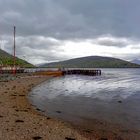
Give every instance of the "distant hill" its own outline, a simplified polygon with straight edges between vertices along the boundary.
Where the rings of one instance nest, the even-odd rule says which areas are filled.
[[[8,65],[13,65],[13,56],[6,52],[0,49],[0,65],[5,65],[3,66]],[[16,65],[18,65],[22,67],[34,67],[34,66],[26,61],[22,60],[23,59],[16,58]]]
[[[109,57],[93,56],[88,56],[90,57],[85,57],[73,59],[68,60],[64,61],[57,62],[51,63],[49,63],[41,65],[41,67],[56,68],[56,67],[58,68],[62,67],[69,68],[140,68],[140,65],[131,63],[130,62],[119,59]]]
[[[140,66],[140,60],[139,59],[135,59],[130,62],[132,63],[139,64]]]

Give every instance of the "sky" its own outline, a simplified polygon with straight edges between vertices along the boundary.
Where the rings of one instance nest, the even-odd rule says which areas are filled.
[[[100,56],[106,56],[120,58],[126,60],[140,59],[140,0],[0,0],[0,48],[12,54],[13,54],[13,26],[16,26],[16,55],[21,58],[26,60],[33,64],[46,63],[80,57],[97,55]]]

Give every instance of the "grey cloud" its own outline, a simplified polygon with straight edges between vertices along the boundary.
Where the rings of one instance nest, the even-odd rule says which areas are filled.
[[[134,2],[123,0],[125,1],[119,0],[89,0],[73,0],[69,1],[63,0],[22,0],[0,0],[0,27],[1,33],[6,34],[11,34],[12,26],[15,25],[17,26],[19,36],[20,35],[39,35],[50,36],[56,38],[66,39],[81,38],[90,38],[104,34],[111,34],[114,36],[131,36],[140,37],[139,21],[140,23],[139,7],[140,1],[138,0],[132,1]]]
[[[59,48],[57,51],[57,48],[54,52],[52,48],[52,50],[47,50],[45,49],[39,50],[28,47],[24,48],[23,46],[22,50],[21,48],[19,54],[21,53],[22,54],[18,56],[22,58],[23,53],[25,53],[24,59],[25,59],[30,62],[34,64],[42,63],[43,62],[47,62],[45,63],[49,62],[52,62],[64,60],[68,58],[68,57],[58,54],[60,53]],[[29,52],[26,52],[27,51]]]
[[[95,42],[100,45],[107,46],[111,46],[118,47],[122,48],[120,47],[125,47],[129,45],[129,44],[133,44],[135,43],[130,40],[131,39],[121,38],[117,38],[109,36],[105,36],[107,37],[101,37],[97,38],[97,40]]]
[[[112,53],[113,56],[117,58],[120,58],[125,60],[130,61],[137,59],[139,59],[140,57],[140,53],[138,52],[139,53],[135,53],[134,55],[130,53],[126,54],[119,53],[121,54],[119,55],[114,54],[116,53]]]
[[[65,51],[67,50],[63,50],[64,46],[70,41],[68,40],[60,40],[53,38],[42,36],[28,36],[26,37],[22,36],[18,36],[16,39],[16,54],[17,56],[30,62],[35,64],[45,62],[51,62],[69,59],[72,58],[69,53],[66,56]],[[132,47],[138,47],[140,44],[140,43],[130,39],[122,38],[118,38],[111,36],[102,36],[88,40],[86,39],[82,41],[83,42],[89,42],[94,48],[94,45],[98,45],[101,49],[104,46],[117,47],[119,50],[119,47],[125,47],[123,48],[130,46],[130,47],[132,51],[133,49],[136,50],[135,48],[131,48]],[[3,40],[4,48],[6,50],[10,53],[12,54],[13,52],[13,38],[10,36],[5,36],[1,39]],[[113,52],[108,55],[110,55],[116,57],[128,59],[131,57],[131,58],[135,58],[139,57],[140,51],[140,49],[136,49],[138,50],[138,53],[134,52],[136,53],[128,54],[124,54],[124,52],[119,54],[118,53],[116,54]],[[82,40],[77,40],[73,42],[77,44],[81,43],[81,41]]]
[[[27,37],[18,37],[17,40],[17,46],[25,47],[27,46],[32,48],[41,50],[42,49],[48,49],[46,50],[57,48],[54,46],[59,46],[61,44],[60,41],[52,38],[47,38],[43,36],[29,36]]]
[[[61,54],[60,56],[60,53],[64,51],[61,49],[60,45],[63,45],[64,42],[61,42],[61,41],[54,38],[47,37],[41,36],[32,36],[24,37],[20,36],[16,38],[16,55],[21,58],[24,59],[25,59],[30,62],[35,64],[43,61],[44,62],[48,62],[62,60],[68,59],[70,57]],[[11,54],[13,54],[13,38],[9,36],[6,36],[2,38],[3,40],[3,49],[10,53]]]
[[[109,33],[113,35],[114,36],[133,36],[138,37],[140,34],[139,24],[140,20],[139,9],[140,1],[138,0],[131,1],[123,0],[85,0],[87,1],[81,0],[73,0],[69,1],[61,0],[53,0],[56,2],[59,4],[60,4],[67,8],[72,14],[81,14],[86,22],[86,24],[89,28],[92,34],[93,35],[90,35],[90,31],[88,34],[89,36],[105,34]]]
[[[1,25],[0,30],[5,34],[10,34],[12,26],[15,25],[17,26],[18,34],[23,36],[24,35],[42,35],[55,37],[62,38],[72,37],[74,32],[72,31],[75,31],[76,35],[80,35],[79,31],[87,26],[84,23],[83,17],[80,15],[71,15],[71,13],[66,9],[54,3],[53,4],[51,0],[38,0],[36,1],[32,0],[28,1],[28,0],[18,2],[18,0],[12,0],[6,1],[2,1],[0,6],[1,12],[1,17],[0,21]],[[6,5],[5,9],[1,6]]]
[[[17,36],[19,37],[16,37],[16,44],[17,50],[25,47],[29,47],[31,48],[40,50],[43,49],[49,50],[50,49],[54,49],[60,45],[62,45],[62,42],[59,40],[53,38],[41,36],[29,36],[25,37],[21,36]],[[4,42],[6,43],[4,43],[7,49],[10,50],[12,49],[13,39],[13,38],[9,36],[4,36],[6,37],[2,37],[2,41]]]
[[[137,43],[132,45],[131,46],[132,51],[134,49],[139,51],[140,49],[140,42]]]

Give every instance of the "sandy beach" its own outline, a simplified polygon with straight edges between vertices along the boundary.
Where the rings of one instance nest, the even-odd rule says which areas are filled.
[[[29,104],[27,97],[28,94],[31,89],[36,85],[48,79],[50,77],[38,77],[26,76],[28,77],[20,78],[15,79],[17,80],[10,81],[0,82],[0,139],[3,140],[40,140],[38,139],[45,140],[87,140],[76,131],[69,126],[64,123],[57,120],[52,119],[48,117],[43,116],[39,111],[35,110],[35,108]]]

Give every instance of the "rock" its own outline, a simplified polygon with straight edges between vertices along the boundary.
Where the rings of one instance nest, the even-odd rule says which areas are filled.
[[[65,137],[66,140],[75,140],[77,139],[73,138]]]
[[[58,113],[63,113],[60,111],[55,111]]]
[[[122,101],[118,101],[118,103],[122,103]]]
[[[106,138],[101,138],[98,140],[109,140]]]
[[[43,138],[39,136],[35,136],[34,138],[33,136],[33,140],[39,140]]]
[[[22,120],[16,120],[15,122],[21,123],[25,122]]]

